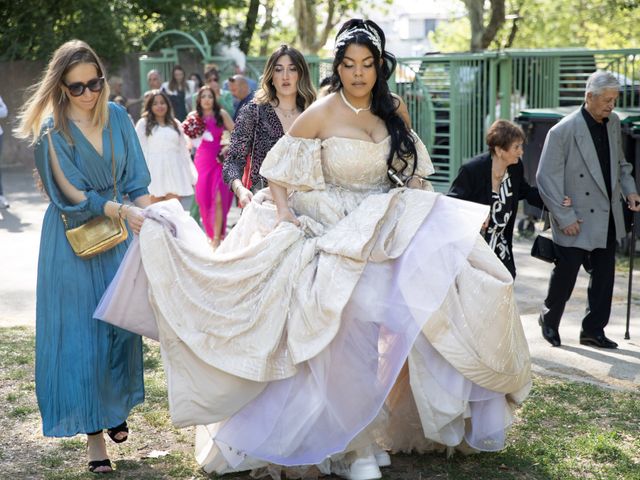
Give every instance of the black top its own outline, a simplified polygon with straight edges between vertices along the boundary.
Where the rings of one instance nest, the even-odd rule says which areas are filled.
[[[172,105],[175,118],[181,122],[184,121],[187,115],[186,105],[185,102],[186,94],[184,90],[178,90],[175,94],[171,94],[167,91],[165,91],[169,98]]]
[[[517,164],[511,165],[507,168],[508,177],[510,185],[506,188],[501,188],[500,195],[512,195],[515,201],[506,202],[503,197],[499,205],[511,211],[502,210],[499,214],[506,219],[506,224],[500,234],[505,239],[507,252],[499,252],[500,244],[496,245],[496,253],[515,279],[516,271],[512,250],[513,231],[516,218],[518,200],[526,200],[532,205],[542,209],[543,203],[537,188],[530,186],[524,178],[524,169],[521,159]],[[461,167],[449,191],[448,196],[492,206],[491,216],[493,221],[498,215],[494,211],[497,197],[492,190],[492,162],[490,152],[475,157]]]
[[[586,122],[592,138],[597,154],[609,198],[611,198],[612,193],[611,186],[610,146],[609,145],[607,129],[608,118],[604,118],[602,123],[597,122],[586,109],[584,104],[581,109],[582,114]]]

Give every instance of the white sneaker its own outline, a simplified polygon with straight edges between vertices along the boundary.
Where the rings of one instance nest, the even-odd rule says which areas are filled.
[[[381,467],[387,467],[391,465],[391,459],[389,453],[383,450],[379,450],[381,451],[377,451],[374,455],[378,466]]]
[[[5,209],[10,207],[10,205],[6,198],[2,195],[0,195],[0,209]]]
[[[349,471],[344,473],[343,476],[346,480],[372,480],[381,479],[382,475],[375,457],[374,454],[366,457],[357,459],[349,466]]]

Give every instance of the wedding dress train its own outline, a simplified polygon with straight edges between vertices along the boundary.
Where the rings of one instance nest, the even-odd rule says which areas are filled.
[[[503,449],[513,410],[527,396],[530,386],[530,357],[514,298],[512,277],[478,234],[487,213],[486,207],[427,191],[390,187],[386,175],[390,137],[379,143],[335,137],[321,141],[284,136],[273,148],[262,165],[261,175],[290,189],[289,204],[301,224],[276,223],[276,211],[267,189],[258,193],[220,247],[213,254],[204,235],[175,200],[151,205],[137,244],[131,248],[95,316],[136,331],[143,319],[157,327],[167,379],[171,419],[177,426],[198,425],[195,455],[206,471],[223,473],[274,464],[284,466],[315,465],[325,473],[353,460],[350,453],[377,446],[394,451],[426,450],[464,445],[483,452]],[[416,174],[426,176],[434,172],[427,151],[417,137],[418,161]]]

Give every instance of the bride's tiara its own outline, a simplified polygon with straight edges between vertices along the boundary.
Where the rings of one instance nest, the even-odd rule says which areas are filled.
[[[358,33],[362,33],[369,37],[369,38],[373,44],[377,49],[380,55],[382,55],[382,43],[380,38],[377,32],[372,28],[365,24],[348,30],[346,30],[339,35],[336,40],[334,50],[336,51],[345,44]]]

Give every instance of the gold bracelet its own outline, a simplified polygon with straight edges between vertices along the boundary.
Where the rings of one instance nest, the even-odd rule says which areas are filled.
[[[118,208],[117,212],[119,219],[121,219],[123,218],[122,213],[122,211],[125,206],[125,204],[120,204]],[[126,213],[125,211],[125,215],[126,217]]]

